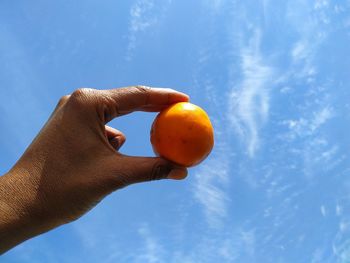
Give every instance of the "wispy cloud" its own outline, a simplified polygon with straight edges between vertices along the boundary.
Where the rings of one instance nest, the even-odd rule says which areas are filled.
[[[318,263],[325,262],[324,253],[325,253],[325,249],[323,248],[317,248],[313,253],[311,259],[311,263]]]
[[[319,0],[312,2],[297,0],[295,1],[289,1],[287,5],[287,11],[286,15],[289,26],[297,33],[299,39],[295,42],[290,54],[293,62],[290,74],[298,78],[306,78],[308,82],[314,81],[314,78],[317,73],[317,69],[314,60],[319,48],[329,34],[329,29],[326,27],[329,22],[329,1],[323,0]]]
[[[154,2],[150,0],[143,0],[137,2],[131,7],[130,14],[131,18],[130,25],[130,31],[133,32],[140,32],[145,30],[149,27],[156,23],[156,19],[147,17],[147,13],[151,11],[154,6]]]
[[[311,113],[311,116],[306,116],[296,120],[287,120],[282,122],[283,124],[288,126],[289,130],[288,139],[294,139],[298,137],[304,137],[313,135],[325,124],[335,116],[334,109],[329,106],[323,106],[318,110]],[[321,143],[320,139],[317,141]]]
[[[334,116],[333,111],[330,107],[324,107],[318,112],[314,114],[314,117],[311,123],[310,130],[313,132],[317,129],[322,125],[324,124]]]
[[[343,207],[339,204],[337,204],[335,208],[335,212],[337,216],[341,216],[343,213]]]
[[[320,210],[321,213],[324,218],[327,214],[327,211],[325,205],[321,205]]]
[[[121,257],[129,260],[124,262],[151,262],[155,263],[160,262],[179,263],[177,262],[190,263],[195,263],[199,262],[203,263],[222,262],[236,262],[238,257],[247,258],[252,258],[255,256],[256,244],[256,239],[254,230],[234,230],[227,228],[215,234],[211,233],[207,233],[203,235],[193,243],[190,244],[190,249],[186,248],[183,244],[178,245],[168,246],[166,250],[159,244],[157,236],[151,233],[151,228],[146,226],[146,234],[141,235],[144,243],[140,250],[132,253],[132,254]]]
[[[154,16],[150,16],[151,11],[154,7],[154,0],[139,0],[130,8],[130,14],[129,29],[127,53],[126,59],[130,61],[132,57],[132,53],[136,47],[138,38],[138,34],[143,32],[149,28],[157,22],[157,18]]]
[[[334,257],[335,257],[336,262],[342,263],[346,263],[349,262],[350,254],[350,246],[349,231],[349,227],[345,227],[344,222],[340,222],[338,231],[333,242],[332,248]],[[346,224],[349,226],[349,222]]]
[[[206,0],[205,2],[215,13],[221,10],[225,2],[225,0]]]
[[[96,232],[97,233],[101,233],[95,230],[97,229],[92,228],[90,223],[83,220],[78,221],[80,222],[74,222],[72,225],[72,229],[75,235],[76,235],[80,242],[83,247],[89,249],[95,249],[98,244],[98,240]],[[86,229],[90,229],[87,232]]]
[[[133,56],[133,52],[137,47],[138,42],[143,35],[147,32],[151,32],[150,30],[159,24],[166,8],[171,2],[171,0],[162,1],[161,3],[157,2],[156,4],[154,0],[138,0],[131,6],[130,11],[129,27],[128,38],[128,42],[126,58],[127,60],[131,60]]]
[[[215,232],[203,230],[202,235],[197,235],[196,241],[190,244],[190,249],[182,244],[187,241],[182,239],[181,244],[164,245],[160,244],[159,237],[152,232],[152,226],[146,223],[139,228],[139,233],[143,243],[139,249],[127,255],[120,257],[128,260],[124,262],[150,262],[155,263],[160,262],[179,263],[177,262],[191,263],[195,263],[199,262],[203,263],[222,262],[236,262],[239,258],[243,259],[251,259],[251,262],[255,262],[257,246],[257,239],[255,231],[253,228],[245,229],[234,229],[230,226],[226,226],[224,229],[216,230]]]
[[[248,156],[253,157],[258,149],[260,144],[260,138],[259,134],[260,130],[264,125],[268,119],[270,104],[270,93],[269,86],[273,73],[273,69],[264,63],[262,55],[260,51],[260,31],[257,29],[255,35],[250,39],[250,44],[247,48],[243,48],[241,54],[241,60],[242,80],[238,87],[233,87],[230,94],[229,103],[228,117],[236,132],[240,135],[247,147]]]
[[[302,170],[307,179],[312,179],[332,170],[336,166],[343,161],[343,157],[339,156],[338,145],[332,142],[329,137],[325,128],[328,122],[332,120],[337,114],[337,109],[329,95],[334,87],[330,87],[329,83],[318,83],[319,75],[322,69],[316,59],[319,55],[320,49],[327,40],[333,28],[328,26],[330,19],[330,1],[324,0],[310,2],[297,0],[295,1],[289,1],[287,5],[287,23],[296,35],[297,40],[293,45],[289,55],[291,59],[290,68],[285,71],[285,83],[295,83],[292,92],[295,96],[302,97],[304,101],[296,100],[297,104],[293,108],[294,114],[298,113],[299,117],[284,121],[283,124],[287,126],[289,130],[283,139],[293,143],[292,147],[298,156],[297,158],[301,157]]]
[[[224,186],[228,184],[229,172],[229,164],[227,158],[223,154],[219,154],[219,155],[210,159],[204,164],[201,167],[195,174],[196,180],[194,186],[194,197],[204,209],[205,216],[208,222],[211,227],[220,227],[224,218],[227,214],[227,206],[229,199],[226,188]]]
[[[164,262],[164,252],[163,248],[154,235],[152,234],[148,224],[145,224],[140,227],[139,226],[138,232],[143,242],[143,246],[137,255],[134,261],[135,262],[155,263],[160,262]]]
[[[228,140],[228,129],[226,116],[218,115],[218,109],[223,109],[227,106],[222,102],[222,95],[219,91],[218,86],[218,77],[212,74],[213,61],[217,58],[210,47],[217,47],[217,42],[211,39],[212,33],[208,34],[210,44],[206,43],[198,48],[197,59],[197,64],[193,71],[193,93],[204,95],[203,98],[209,104],[208,109],[209,114],[214,127],[215,135],[215,145],[212,153],[194,172],[195,181],[192,187],[193,196],[196,202],[200,205],[210,228],[218,229],[222,227],[228,213],[228,207],[230,200],[228,189],[230,181],[230,156],[232,156],[232,150]],[[224,1],[212,2],[207,0],[205,8],[216,8],[215,5],[222,5]]]

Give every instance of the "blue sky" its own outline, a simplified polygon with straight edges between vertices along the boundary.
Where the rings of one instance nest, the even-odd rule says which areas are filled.
[[[186,263],[199,262],[282,263],[297,262],[350,263],[350,164],[349,160],[350,100],[350,0],[289,0],[285,1],[259,0],[236,1],[214,0],[180,1],[171,0],[97,1],[66,1],[40,1],[1,1],[0,6],[0,115],[0,172],[5,173],[14,164],[46,121],[60,97],[80,87],[109,88],[138,84],[174,88],[189,94],[192,101],[207,110],[215,127],[216,145],[210,157],[200,165],[190,169],[188,179],[180,182],[164,181],[134,185],[112,194],[81,219],[23,243],[0,258],[0,262],[14,263],[19,262],[181,262]],[[123,131],[128,136],[122,152],[135,155],[153,155],[149,141],[149,129],[155,114],[137,113],[112,121],[111,125]]]

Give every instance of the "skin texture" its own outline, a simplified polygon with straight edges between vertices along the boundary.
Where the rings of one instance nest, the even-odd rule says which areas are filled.
[[[144,182],[166,178],[173,179],[184,179],[187,174],[187,170],[159,157],[141,157],[127,156],[117,152],[126,139],[123,133],[106,125],[111,119],[136,111],[160,111],[172,104],[181,101],[188,101],[188,96],[170,89],[159,89],[140,86],[108,90],[80,89],[69,95],[63,96],[47,122],[40,132],[22,156],[9,172],[0,177],[0,255],[25,240],[77,219],[93,207],[107,195],[116,190],[134,183]]]

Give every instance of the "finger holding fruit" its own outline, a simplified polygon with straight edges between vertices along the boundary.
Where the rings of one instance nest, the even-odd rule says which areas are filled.
[[[6,242],[0,242],[0,254],[25,240],[77,219],[91,209],[107,195],[114,191],[132,184],[162,179],[184,179],[187,174],[187,168],[200,163],[210,152],[214,143],[213,129],[207,114],[200,108],[188,102],[189,98],[186,94],[170,89],[160,89],[141,86],[134,86],[109,90],[79,89],[69,95],[63,96],[47,122],[22,156],[9,172],[0,177],[0,200],[3,205],[0,210],[2,217],[0,224],[1,235]],[[152,125],[151,140],[154,150],[160,157],[130,156],[118,152],[127,138],[122,132],[106,125],[113,119],[135,111],[160,112]]]

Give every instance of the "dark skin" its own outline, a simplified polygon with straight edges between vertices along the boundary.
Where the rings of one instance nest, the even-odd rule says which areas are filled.
[[[169,89],[158,89],[141,86],[130,87],[108,90],[80,89],[69,95],[62,97],[54,111],[45,125],[23,155],[8,173],[0,177],[0,254],[30,238],[77,219],[91,209],[107,195],[115,191],[131,184],[167,178],[172,179],[184,179],[187,174],[187,169],[176,165],[160,157],[141,157],[127,156],[117,152],[126,140],[124,133],[105,125],[111,120],[122,115],[137,111],[144,111],[157,112],[176,102],[183,101],[188,101],[188,95]]]

